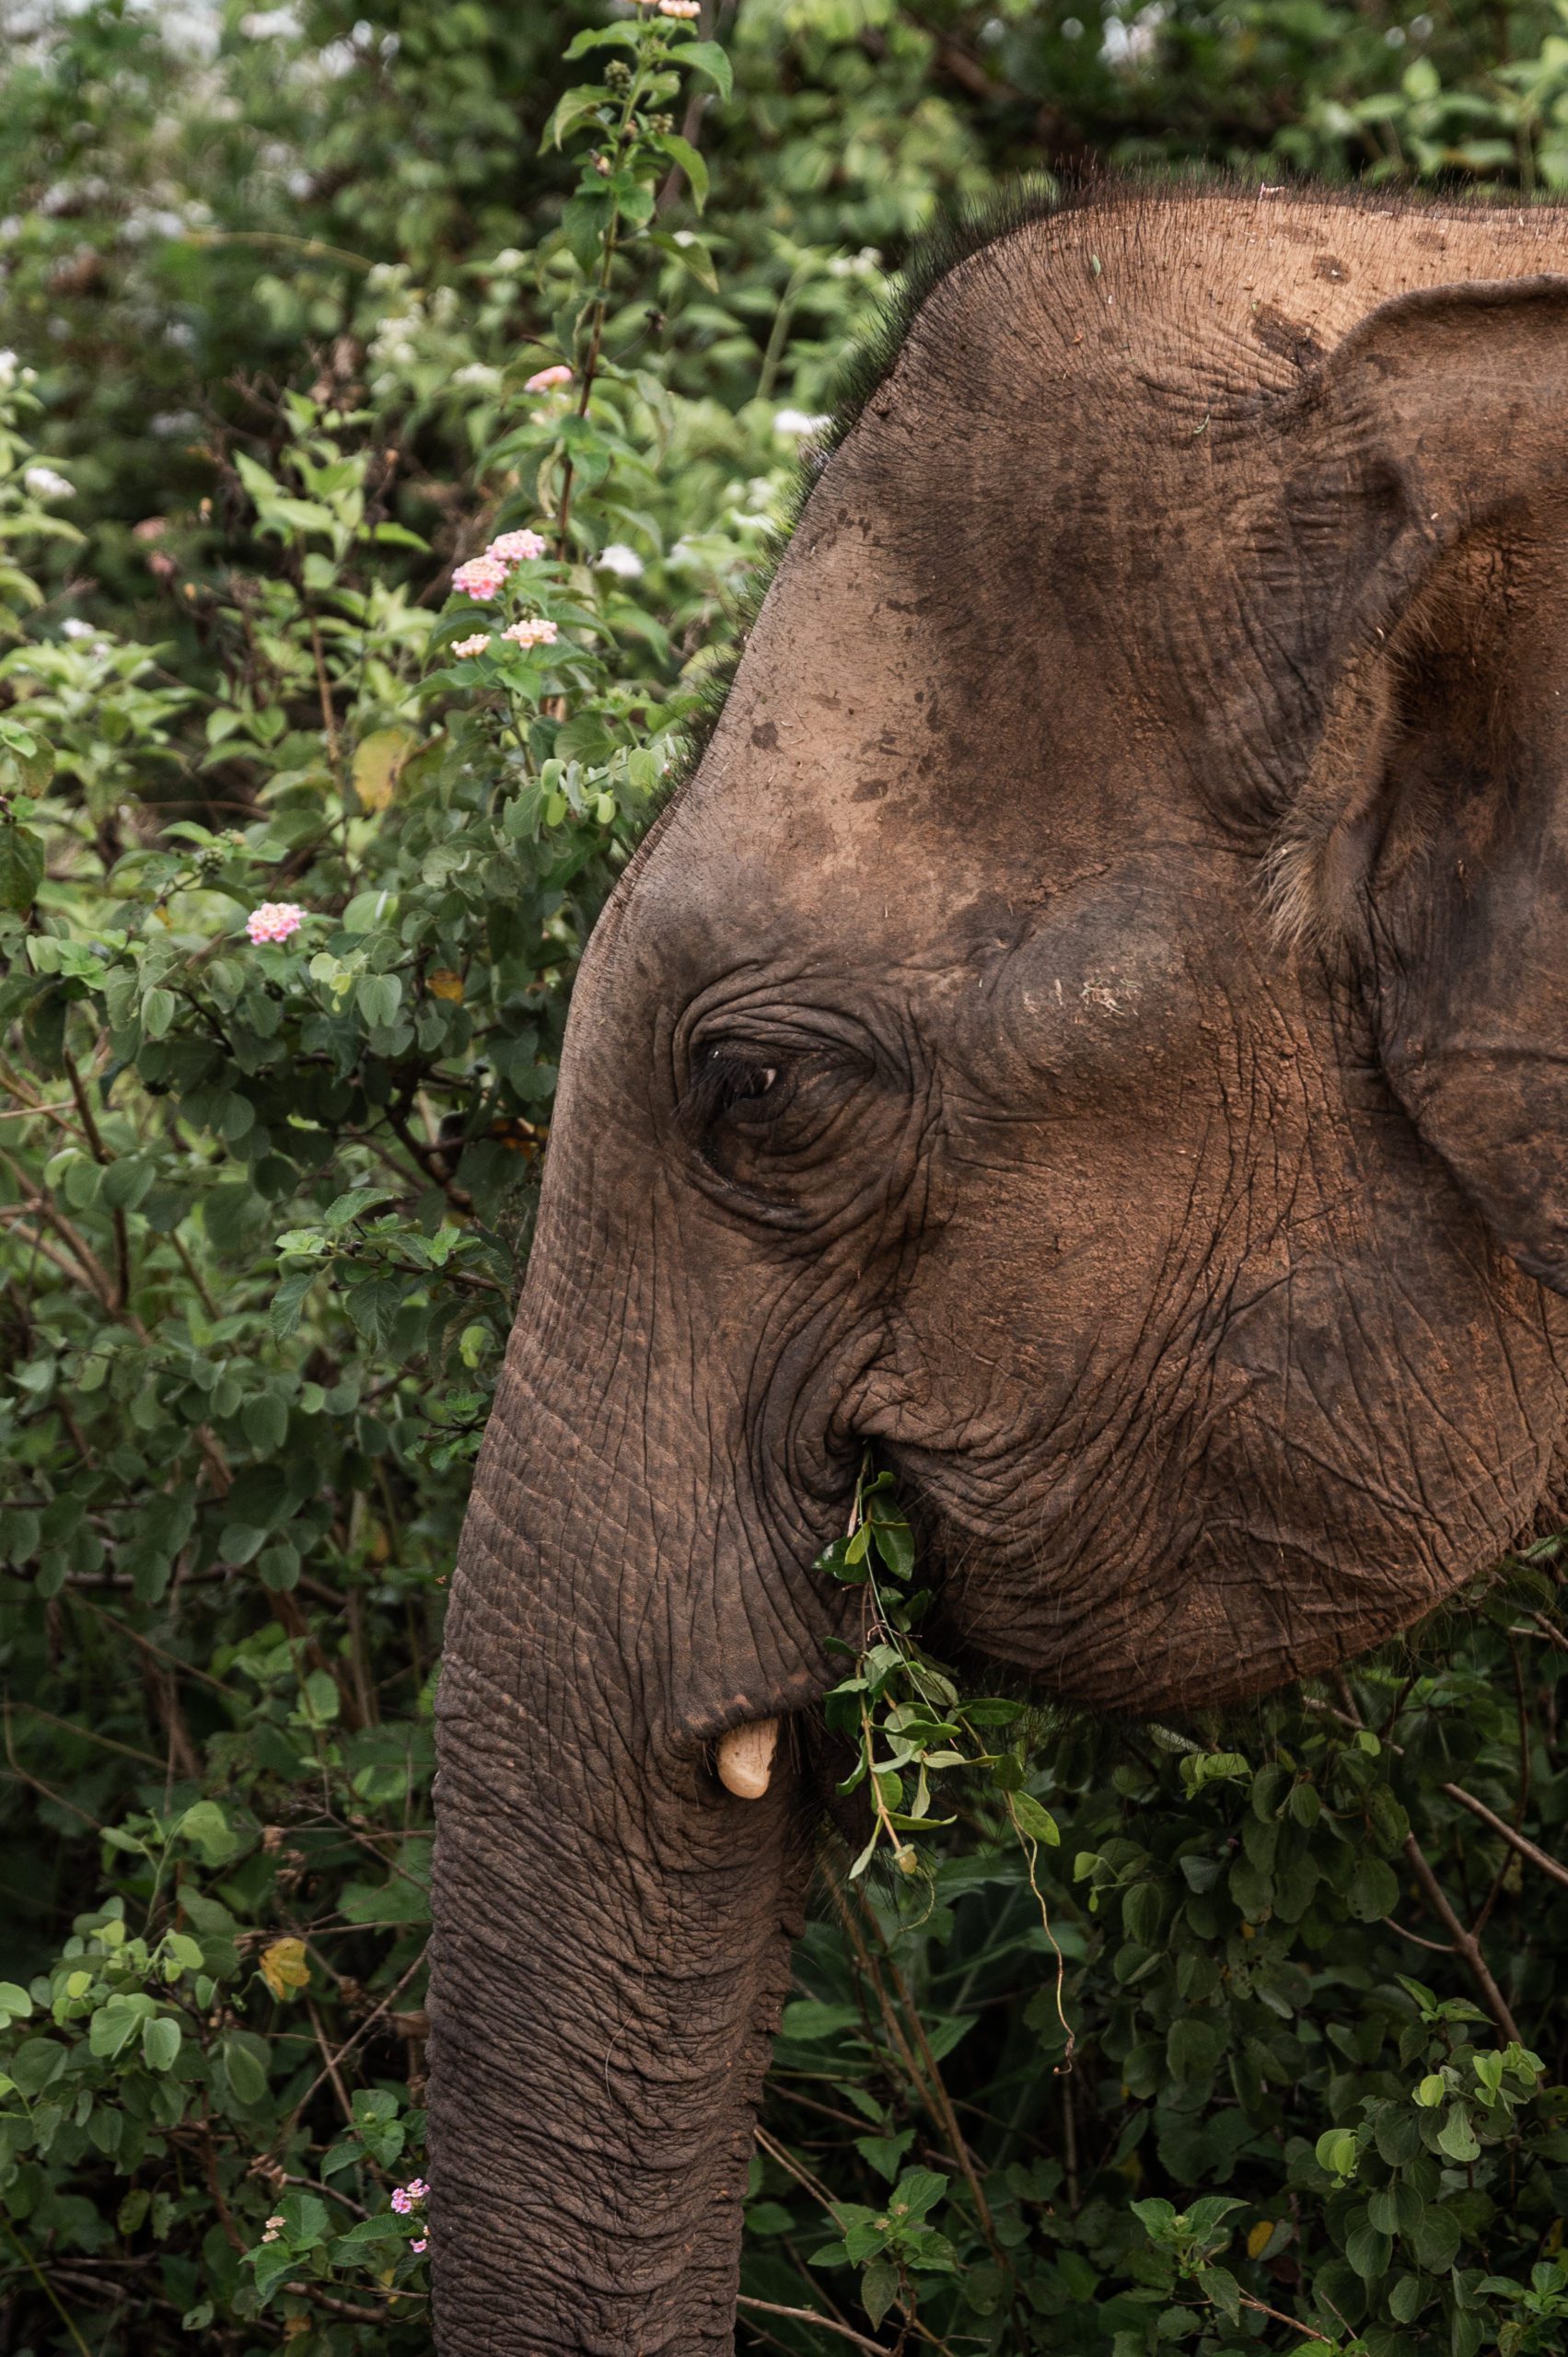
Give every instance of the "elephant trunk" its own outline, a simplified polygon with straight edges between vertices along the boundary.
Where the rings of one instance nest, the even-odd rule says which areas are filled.
[[[494,1416],[462,1547],[442,1672],[432,2026],[432,2245],[439,2357],[708,2357],[731,2348],[740,2223],[753,2114],[783,1995],[808,1846],[796,1749],[787,1718],[774,1758],[756,1725],[802,1699],[803,1669],[783,1678],[756,1657],[725,1661],[717,1595],[735,1550],[712,1530],[659,1528],[645,1457],[602,1430],[603,1399],[577,1416],[515,1363]],[[645,1458],[637,1485],[621,1468]]]

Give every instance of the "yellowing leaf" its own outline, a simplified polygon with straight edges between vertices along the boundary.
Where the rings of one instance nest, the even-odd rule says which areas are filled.
[[[270,1991],[278,2000],[285,1999],[291,1991],[304,1989],[308,1985],[309,1972],[304,1940],[296,1937],[285,1937],[271,1943],[259,1958],[259,1968]]]
[[[1255,2224],[1249,2234],[1247,2240],[1247,2252],[1249,2258],[1256,2259],[1260,2258],[1266,2247],[1274,2231],[1274,2223],[1265,2219]]]
[[[441,969],[433,970],[427,977],[427,988],[434,997],[455,1004],[462,1004],[465,994],[462,978],[452,970]]]
[[[362,808],[370,813],[387,809],[393,797],[399,773],[415,741],[411,732],[400,726],[375,731],[362,739],[356,749],[353,763],[353,783]]]

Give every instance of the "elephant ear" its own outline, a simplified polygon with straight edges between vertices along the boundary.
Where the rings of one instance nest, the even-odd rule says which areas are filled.
[[[1309,589],[1306,672],[1318,682],[1315,752],[1291,799],[1273,857],[1273,898],[1283,929],[1341,950],[1363,987],[1382,1065],[1400,1104],[1510,1254],[1533,1278],[1568,1293],[1568,276],[1442,286],[1397,298],[1367,316],[1298,389],[1279,456],[1285,484],[1285,540]]]

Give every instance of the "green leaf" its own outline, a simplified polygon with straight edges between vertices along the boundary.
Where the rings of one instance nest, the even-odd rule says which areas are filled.
[[[366,975],[355,985],[355,1003],[367,1026],[373,1028],[389,1028],[396,1020],[402,995],[402,987],[400,978],[394,975]]]
[[[1411,2252],[1418,2266],[1430,2274],[1445,2274],[1458,2257],[1461,2237],[1458,2222],[1447,2210],[1429,2203],[1419,2223],[1408,2238]]]
[[[947,2192],[949,2181],[947,2177],[925,2168],[917,2168],[907,2173],[900,2181],[889,2200],[889,2214],[911,2223],[923,2219]]]
[[[287,1433],[288,1416],[286,1402],[274,1392],[255,1395],[246,1402],[241,1411],[241,1423],[250,1443],[261,1454],[274,1452],[283,1446]]]
[[[0,907],[23,915],[31,907],[44,872],[45,848],[42,838],[13,819],[0,821]]]
[[[269,1321],[273,1336],[280,1341],[286,1341],[297,1329],[306,1298],[320,1272],[319,1266],[286,1271],[279,1280],[270,1306]]]
[[[578,86],[564,91],[547,122],[540,142],[540,153],[551,147],[561,148],[568,133],[587,116],[613,107],[612,93],[603,86]],[[607,126],[602,123],[598,126],[602,132]]]
[[[1457,2162],[1467,2163],[1478,2158],[1481,2148],[1474,2131],[1468,2107],[1464,2104],[1456,2102],[1450,2107],[1446,2119],[1437,2132],[1436,2142],[1440,2150]]]
[[[1167,2060],[1172,2077],[1180,2084],[1204,2079],[1216,2069],[1220,2056],[1220,2040],[1217,2027],[1211,2022],[1191,2014],[1180,2017],[1172,2026],[1167,2038]]]
[[[1232,2327],[1237,2327],[1240,2321],[1241,2290],[1236,2278],[1226,2268],[1216,2266],[1206,2266],[1198,2270],[1197,2281],[1202,2293],[1218,2306]]]
[[[8,2074],[20,2093],[29,2098],[37,2096],[64,2071],[67,2051],[64,2044],[52,2038],[35,2037],[23,2041],[7,2060]]]
[[[140,1010],[142,1028],[147,1038],[153,1039],[162,1039],[168,1032],[176,1009],[177,1002],[172,993],[160,987],[156,987],[146,992],[143,998]]]
[[[215,1801],[203,1800],[193,1804],[184,1811],[177,1829],[182,1837],[195,1843],[208,1864],[220,1866],[233,1857],[239,1846],[239,1838],[231,1829],[222,1810]]]
[[[699,213],[703,209],[709,191],[709,171],[704,158],[688,140],[675,133],[654,134],[649,143],[661,151],[680,168],[690,183],[694,204]]]
[[[1355,2133],[1346,2130],[1331,2129],[1318,2136],[1315,2149],[1316,2157],[1319,2166],[1331,2176],[1340,2178],[1348,2178],[1353,2176],[1358,2165],[1359,2145]]]
[[[663,251],[691,273],[705,287],[715,294],[719,291],[719,283],[712,254],[706,244],[690,232],[678,234],[656,230],[647,233],[647,242]],[[634,784],[638,782],[634,774],[630,781]]]
[[[1378,2280],[1387,2272],[1392,2258],[1392,2242],[1388,2234],[1365,2222],[1353,2228],[1347,2236],[1345,2246],[1346,2258],[1358,2275],[1367,2282]]]
[[[854,2148],[874,2170],[890,2183],[896,2178],[910,2146],[914,2141],[914,2131],[910,2128],[894,2134],[858,2137],[854,2140]]]
[[[237,2101],[247,2107],[261,2104],[268,2094],[269,2082],[266,2042],[250,2032],[230,2031],[221,2039],[218,2049],[226,2079]]]
[[[638,22],[616,22],[607,27],[584,29],[576,33],[562,54],[563,63],[571,64],[586,53],[609,46],[624,47],[635,52],[641,45],[641,27]]]
[[[263,2306],[276,2290],[297,2269],[298,2261],[291,2247],[285,2242],[261,2246],[253,2254],[256,2290]]]
[[[1399,1900],[1399,1885],[1397,1876],[1385,1860],[1365,1852],[1355,1865],[1346,1894],[1348,1907],[1353,1916],[1364,1922],[1376,1922],[1396,1912]]]
[[[1060,1829],[1051,1812],[1026,1792],[1019,1791],[1008,1795],[1008,1806],[1014,1823],[1025,1837],[1052,1848],[1060,1846]]]
[[[786,2005],[782,2015],[781,2031],[785,2038],[798,2043],[817,2043],[834,2039],[843,2031],[857,2027],[862,2018],[859,2006],[854,2004],[829,2003],[811,1999],[799,1999]]]
[[[880,2326],[899,2293],[900,2279],[896,2264],[887,2258],[877,2258],[865,2267],[861,2282],[861,2300],[865,2313],[874,2328]]]
[[[729,99],[733,90],[733,68],[728,55],[719,44],[712,41],[700,40],[680,44],[672,51],[673,62],[683,70],[689,69],[699,73],[713,83],[724,99]]]
[[[377,1887],[354,1881],[345,1885],[339,1901],[340,1913],[350,1922],[384,1922],[399,1924],[428,1922],[429,1918],[429,1893],[423,1886],[399,1875]]]
[[[143,2025],[142,2046],[144,2060],[150,2070],[168,2072],[177,2057],[182,2041],[180,2023],[170,2016],[163,2015],[147,2019]]]

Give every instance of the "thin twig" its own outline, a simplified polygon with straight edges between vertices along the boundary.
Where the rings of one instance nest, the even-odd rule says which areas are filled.
[[[1454,1950],[1468,1966],[1492,2017],[1509,2041],[1523,2044],[1510,2010],[1492,1973],[1477,1938],[1456,1913],[1412,1831],[1402,1847],[1431,1909],[1449,1933]],[[1438,1788],[1479,1815],[1506,1839],[1522,1844],[1524,1839],[1482,1804],[1456,1785],[1446,1783]],[[1363,1725],[1343,1671],[1335,1674],[1343,1707],[1340,1711],[1322,1703],[1314,1704],[1360,1733]],[[1568,1883],[1568,1873],[1539,1852],[1536,1860],[1557,1878]],[[1402,1757],[1402,1747],[1390,1743],[1388,1748]]]
[[[168,1239],[180,1261],[209,1318],[216,1324],[220,1314],[208,1288],[192,1257],[176,1230],[169,1230]]]
[[[1486,1824],[1520,1854],[1562,1886],[1568,1888],[1568,1869],[1517,1830],[1475,1796],[1455,1784],[1445,1782],[1437,1788]]]
[[[389,2321],[388,2313],[354,2305],[336,2297],[306,2282],[290,2280],[285,2287],[289,2293],[304,2297],[329,2313],[353,2320],[384,2326]],[[383,2296],[389,2301],[415,2296],[404,2292],[388,2292]]]
[[[8,1694],[0,1704],[0,1720],[4,1728],[4,1748],[12,1772],[17,1781],[41,1794],[48,1799],[79,1817],[101,1836],[106,1829],[87,1811],[22,1767],[17,1758],[11,1724],[11,1702]]]
[[[129,1639],[135,1645],[167,1662],[181,1675],[194,1678],[230,1699],[244,1701],[238,1689],[226,1684],[205,1670],[170,1653],[122,1620],[119,1615],[95,1604],[76,1588],[70,1590],[75,1599],[86,1609],[110,1625],[120,1636]]]
[[[346,2124],[352,2128],[355,2123],[352,2102],[341,2073],[338,2058],[332,2052],[319,2014],[313,2003],[308,1997],[307,2009],[319,2048],[324,2059],[325,2075],[330,2079],[340,2104]]]
[[[1450,1956],[1454,1951],[1450,1943],[1437,1943],[1413,1932],[1391,1916],[1386,1916],[1382,1921],[1385,1926],[1410,1942],[1434,1953]]]
[[[1522,2046],[1519,2031],[1509,2008],[1490,1970],[1478,1941],[1456,1914],[1422,1849],[1411,1833],[1404,1844],[1405,1852],[1433,1910],[1450,1934],[1456,1951],[1469,1966],[1488,2011],[1507,2039]]]
[[[754,2130],[755,2140],[761,2148],[801,2185],[831,2216],[835,2213],[832,2197],[821,2184],[816,2179],[762,2126],[759,2125]]]
[[[863,1898],[861,1910],[875,1929],[886,1967],[899,1996],[903,2013],[921,2054],[928,2091],[926,2100],[947,2139],[970,2189],[981,2235],[1005,2274],[1012,2274],[1011,2260],[997,2243],[989,2207],[961,2127],[958,2119],[917,2005],[877,1919]]]
[[[1478,1817],[1551,1878],[1568,1887],[1568,1868],[1525,1837],[1469,1792],[1455,1783],[1444,1782],[1436,1789]],[[1336,1719],[1357,1731],[1363,1731],[1363,1723],[1347,1712],[1334,1708],[1320,1698],[1303,1697],[1305,1707]],[[1389,1741],[1386,1747],[1402,1758],[1403,1747]]]
[[[329,768],[341,794],[343,789],[337,722],[331,698],[331,690],[318,621],[315,613],[310,613],[309,622],[319,702]]]
[[[233,2248],[243,2253],[246,2246],[222,2190],[207,2100],[203,2094],[200,2119],[202,2162],[209,2191],[223,2232]]]
[[[80,1073],[73,1057],[67,1052],[64,1054],[64,1068],[89,1150],[100,1168],[108,1168],[114,1159],[104,1144],[89,1104]],[[123,1309],[130,1300],[131,1269],[129,1234],[123,1208],[116,1207],[111,1210],[111,1225],[115,1246],[117,1279],[115,1307]]]
[[[891,2357],[886,2343],[869,2338],[816,2311],[788,2306],[742,2294],[737,2304],[742,2309],[810,2324],[818,2329],[847,2341],[863,2350],[876,2352],[876,2357]]]
[[[5,2231],[22,2261],[35,2278],[70,2335],[81,2357],[93,2356],[75,2322],[30,2253],[21,2242],[8,2223],[5,2223]]]
[[[1330,2337],[1292,2316],[1258,2300],[1243,2292],[1238,2295],[1242,2305],[1285,2325],[1311,2340],[1331,2346]]]
[[[76,1723],[61,1717],[23,1698],[14,1705],[20,1708],[73,1736],[161,1771],[166,1762],[146,1752],[99,1734]]]
[[[387,2014],[399,1997],[425,1964],[425,1954],[423,1950],[388,1994],[337,2049],[333,2061],[340,2065],[383,2015]],[[310,2100],[328,2077],[328,2072],[323,2068],[296,2104],[277,2141],[285,2141]]]

